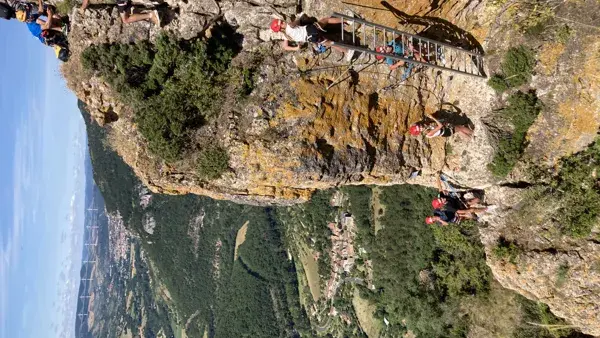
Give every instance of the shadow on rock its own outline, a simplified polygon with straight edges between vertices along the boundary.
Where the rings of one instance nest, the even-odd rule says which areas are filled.
[[[476,52],[483,55],[484,53],[482,46],[473,35],[448,21],[438,17],[410,15],[396,8],[386,1],[382,1],[381,4],[398,18],[401,25],[415,25],[425,27],[416,35],[444,43],[469,51]],[[479,68],[480,73],[485,75],[482,64]]]

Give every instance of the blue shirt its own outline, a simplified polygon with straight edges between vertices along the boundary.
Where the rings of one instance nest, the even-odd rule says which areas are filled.
[[[45,41],[43,37],[42,36],[42,29],[40,25],[38,23],[34,22],[33,22],[26,23],[27,26],[32,35],[37,38],[43,43],[45,43]]]
[[[399,56],[403,56],[404,52],[403,46],[398,44],[394,41],[388,43],[388,46],[392,46],[393,48],[393,54],[395,54]],[[388,57],[386,59],[386,63],[391,66],[392,65],[399,61]]]

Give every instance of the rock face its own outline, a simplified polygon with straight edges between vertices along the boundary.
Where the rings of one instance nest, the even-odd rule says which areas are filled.
[[[490,202],[500,206],[487,220],[488,227],[480,229],[481,237],[486,249],[487,261],[495,277],[503,286],[516,291],[528,298],[541,301],[549,305],[552,312],[558,316],[567,319],[585,333],[600,337],[600,242],[597,240],[600,228],[596,227],[589,238],[576,240],[561,235],[547,216],[554,206],[538,209],[528,207],[528,194],[515,189],[505,188],[494,188],[486,192]],[[517,244],[521,249],[512,262],[495,257],[492,251],[501,238]]]
[[[96,121],[110,129],[111,144],[152,191],[173,194],[191,193],[252,204],[288,204],[306,201],[314,191],[349,184],[369,184],[386,185],[404,183],[433,185],[435,173],[445,171],[461,187],[485,188],[490,199],[501,206],[481,231],[491,268],[502,285],[548,304],[554,313],[567,319],[586,333],[600,335],[599,243],[592,240],[569,240],[539,229],[550,229],[541,216],[538,224],[519,225],[518,206],[527,192],[499,186],[486,167],[493,157],[496,141],[490,123],[499,99],[484,80],[424,68],[404,82],[384,65],[364,57],[356,61],[352,73],[337,51],[316,57],[308,51],[284,55],[272,40],[278,38],[267,27],[277,12],[293,13],[295,8],[282,1],[256,1],[168,0],[167,4],[176,10],[160,29],[144,22],[123,25],[114,6],[95,5],[84,12],[73,11],[70,39],[73,59],[63,66],[63,73],[70,88],[85,102]],[[132,113],[103,80],[83,69],[78,57],[88,45],[153,39],[162,29],[184,39],[193,38],[206,28],[210,19],[218,13],[244,37],[241,58],[257,52],[263,57],[257,86],[244,110],[233,110],[209,126],[230,155],[230,171],[217,180],[205,181],[196,176],[194,168],[186,164],[167,164],[149,153],[133,122]],[[540,57],[532,84],[546,107],[528,133],[527,158],[551,166],[562,157],[583,149],[595,138],[600,124],[600,54],[600,38],[595,29],[585,25],[575,25],[576,33],[566,43],[539,42]],[[514,33],[507,10],[513,2],[497,7],[485,1],[452,0],[444,2],[414,1],[389,1],[385,11],[381,1],[363,0],[360,7],[351,7],[367,20],[411,32],[432,32],[447,42],[467,48],[494,51],[487,59],[488,74],[497,69],[503,50],[526,41]],[[407,132],[409,125],[442,108],[459,111],[467,115],[475,127],[474,138],[468,142],[455,135],[450,141],[412,137]],[[500,237],[520,238],[525,249],[516,265],[496,260],[490,253]],[[593,0],[560,5],[557,15],[591,23],[600,6]],[[338,1],[329,0],[319,1],[305,0],[303,11],[319,18],[348,9]],[[556,272],[562,264],[569,265],[568,277],[559,287],[556,282]],[[524,180],[523,168],[517,167],[508,179],[515,182]],[[420,177],[408,178],[415,169],[423,170]]]

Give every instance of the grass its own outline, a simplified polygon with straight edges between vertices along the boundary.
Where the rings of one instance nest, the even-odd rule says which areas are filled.
[[[501,67],[501,72],[494,75],[488,81],[488,85],[493,88],[496,92],[501,93],[508,89],[520,86],[529,82],[531,78],[535,64],[534,54],[532,50],[524,46],[520,46],[509,49],[505,55]]]
[[[361,327],[369,337],[378,337],[382,329],[382,320],[378,319],[373,316],[377,308],[376,305],[371,302],[367,299],[362,298],[358,289],[355,289],[354,294],[352,301],[355,311],[357,317]]]
[[[314,301],[317,301],[320,297],[321,293],[320,286],[320,279],[318,271],[318,267],[317,263],[311,254],[309,250],[304,244],[299,245],[300,253],[299,257],[303,266],[309,287]]]
[[[504,177],[510,173],[520,157],[527,144],[526,139],[526,135],[529,128],[533,123],[542,109],[541,103],[537,98],[534,92],[523,93],[519,91],[511,95],[508,99],[508,106],[500,110],[502,117],[509,120],[514,126],[512,133],[504,135],[499,142],[497,151],[492,161],[488,167],[495,176],[500,177]]]

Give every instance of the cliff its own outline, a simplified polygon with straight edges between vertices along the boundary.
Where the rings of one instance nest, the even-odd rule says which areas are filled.
[[[529,195],[527,162],[551,169],[561,158],[585,149],[595,138],[600,124],[600,91],[598,87],[600,36],[593,24],[600,5],[593,0],[555,3],[553,21],[571,26],[572,33],[563,41],[525,36],[515,23],[530,19],[521,3],[513,1],[500,2],[456,0],[438,2],[362,1],[352,8],[367,20],[411,32],[425,32],[454,45],[486,51],[486,73],[492,74],[499,69],[503,53],[511,46],[526,44],[538,52],[534,78],[528,86],[535,89],[544,107],[527,134],[528,144],[523,158],[505,181],[496,179],[487,168],[497,148],[498,140],[494,117],[506,98],[498,95],[481,79],[424,68],[404,82],[399,82],[383,64],[374,64],[367,58],[358,59],[352,73],[337,51],[316,57],[309,51],[283,54],[269,29],[269,23],[276,11],[292,14],[295,8],[279,1],[173,1],[166,2],[173,9],[160,30],[147,23],[122,25],[115,7],[96,5],[83,12],[73,11],[70,41],[73,59],[62,67],[69,86],[88,107],[94,118],[109,131],[111,144],[148,187],[155,192],[174,194],[191,193],[252,204],[290,204],[306,201],[315,190],[351,184],[389,185],[403,183],[433,185],[436,174],[444,170],[460,187],[485,189],[489,202],[500,205],[487,221],[489,225],[480,230],[494,275],[506,287],[548,304],[554,313],[567,319],[586,333],[600,335],[600,295],[599,246],[596,232],[583,239],[571,239],[554,232],[541,213],[535,222],[519,224],[519,205]],[[133,113],[101,78],[83,68],[78,57],[88,45],[153,39],[161,31],[167,31],[182,39],[190,39],[210,28],[211,20],[219,13],[243,38],[243,50],[236,58],[239,62],[261,55],[256,87],[243,107],[236,106],[200,131],[218,139],[230,155],[229,170],[217,181],[199,178],[190,162],[166,163],[150,153],[134,122]],[[474,138],[468,142],[456,135],[449,140],[412,137],[406,132],[411,124],[443,108],[464,113],[474,125]],[[519,238],[522,250],[516,265],[496,258],[491,252],[501,238]],[[341,2],[327,1],[305,1],[302,11],[318,17],[348,10]],[[554,277],[562,264],[569,264],[569,279],[558,287]],[[422,170],[420,177],[408,178],[414,170]]]

